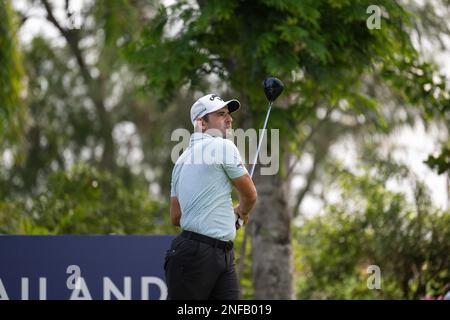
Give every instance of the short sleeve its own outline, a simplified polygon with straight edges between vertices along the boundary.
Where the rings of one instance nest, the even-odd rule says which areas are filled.
[[[244,175],[249,173],[248,172],[244,165],[238,150],[236,146],[230,140],[224,139],[224,151],[222,164],[223,168],[227,175],[230,179],[234,179]]]

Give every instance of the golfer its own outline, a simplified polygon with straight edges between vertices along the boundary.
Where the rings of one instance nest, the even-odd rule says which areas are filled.
[[[232,120],[231,114],[240,108],[240,103],[236,100],[225,101],[213,93],[200,98],[192,105],[190,113],[194,131],[191,137],[189,147],[185,150],[176,163],[172,172],[170,217],[173,225],[180,226],[183,231],[173,241],[166,255],[164,267],[168,289],[168,299],[176,300],[185,299],[211,299],[230,300],[239,298],[239,287],[234,265],[233,241],[239,226],[236,222],[236,214],[247,224],[250,212],[255,204],[257,196],[254,184],[241,160],[238,150],[231,140],[226,139],[227,133],[231,128]],[[239,197],[239,204],[233,208],[231,196],[232,186],[236,187]]]

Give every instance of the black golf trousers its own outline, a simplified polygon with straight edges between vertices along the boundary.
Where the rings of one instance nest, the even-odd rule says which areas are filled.
[[[222,241],[196,233],[188,231],[184,231],[172,241],[171,248],[167,252],[164,265],[169,300],[189,300],[193,299],[200,300],[237,300],[239,297],[239,289],[237,277],[234,266],[234,260],[233,243]]]

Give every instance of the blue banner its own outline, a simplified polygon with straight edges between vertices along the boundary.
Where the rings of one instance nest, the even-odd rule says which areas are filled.
[[[163,269],[165,253],[174,237],[170,236],[139,236],[131,235],[121,236],[117,235],[99,236],[70,235],[52,236],[35,236],[3,235],[0,239],[0,300],[106,300],[121,299],[130,300],[167,299],[167,291]]]

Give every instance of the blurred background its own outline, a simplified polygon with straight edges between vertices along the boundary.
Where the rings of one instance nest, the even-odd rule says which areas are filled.
[[[171,150],[179,142],[170,140],[175,128],[191,129],[188,110],[197,98],[210,92],[240,100],[243,107],[234,120],[234,128],[261,128],[267,106],[260,82],[269,74],[281,78],[287,87],[271,114],[268,128],[280,129],[280,169],[276,176],[254,176],[259,196],[250,227],[237,233],[236,254],[243,299],[440,299],[450,290],[450,148],[449,135],[450,109],[449,81],[450,71],[450,0],[381,0],[376,2],[351,0],[156,1],[132,0],[0,0],[0,234],[177,234],[180,230],[170,225],[168,207],[172,165]],[[374,275],[379,277],[379,285],[371,286]],[[378,266],[379,274],[371,271]]]

